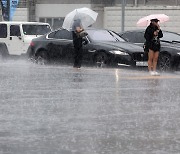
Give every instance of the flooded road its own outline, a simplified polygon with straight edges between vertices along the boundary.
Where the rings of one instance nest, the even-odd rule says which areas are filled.
[[[180,72],[170,73],[162,73],[161,76],[154,77],[150,76],[146,70],[136,70],[120,68],[119,69],[109,68],[82,67],[80,70],[65,65],[43,66],[36,65],[23,61],[11,61],[0,63],[0,154],[180,154]]]

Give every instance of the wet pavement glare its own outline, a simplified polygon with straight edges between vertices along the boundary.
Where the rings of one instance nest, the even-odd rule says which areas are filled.
[[[23,61],[9,61],[0,63],[0,154],[180,154],[180,72],[168,73],[163,73],[158,77],[151,77],[146,70],[139,70],[135,69],[83,67],[79,70],[75,69],[70,66],[52,65],[42,66]]]

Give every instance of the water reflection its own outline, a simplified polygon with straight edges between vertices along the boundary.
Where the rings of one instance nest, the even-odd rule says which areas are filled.
[[[81,70],[74,70],[73,75],[73,82],[83,82],[83,78],[82,75]]]
[[[119,81],[120,71],[119,69],[115,69],[115,75],[116,83],[120,82]]]
[[[147,74],[138,71],[134,71],[117,69],[89,69],[83,68],[80,70],[75,70],[71,67],[61,66],[37,66],[35,65],[26,67],[21,64],[17,66],[8,64],[3,64],[0,68],[1,81],[0,82],[0,95],[2,99],[0,101],[1,108],[0,109],[0,139],[0,152],[11,154],[22,154],[25,150],[27,154],[32,153],[40,153],[47,154],[51,153],[74,154],[111,154],[130,153],[134,154],[145,153],[179,153],[180,149],[179,142],[179,128],[180,124],[179,115],[180,108],[179,103],[180,101],[179,92],[180,94],[179,79],[150,78],[146,79]],[[142,74],[144,78],[141,80],[137,78]]]
[[[158,97],[160,90],[161,83],[160,83],[159,79],[153,79],[149,81],[147,85],[147,87],[149,90],[150,97],[153,97],[158,98]]]

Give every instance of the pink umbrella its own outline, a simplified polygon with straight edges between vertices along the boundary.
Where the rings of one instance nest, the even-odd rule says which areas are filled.
[[[153,19],[158,19],[159,21],[159,23],[163,23],[169,20],[169,17],[167,15],[163,14],[153,14],[142,18],[138,20],[137,25],[138,26],[148,26],[150,24],[150,20]]]

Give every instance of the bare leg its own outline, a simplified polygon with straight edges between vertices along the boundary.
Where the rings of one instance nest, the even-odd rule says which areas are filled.
[[[154,52],[153,61],[153,71],[156,71],[157,63],[159,55],[159,54],[158,50],[157,52]]]
[[[148,56],[148,70],[151,71],[152,71],[153,63],[154,51],[149,49]]]

